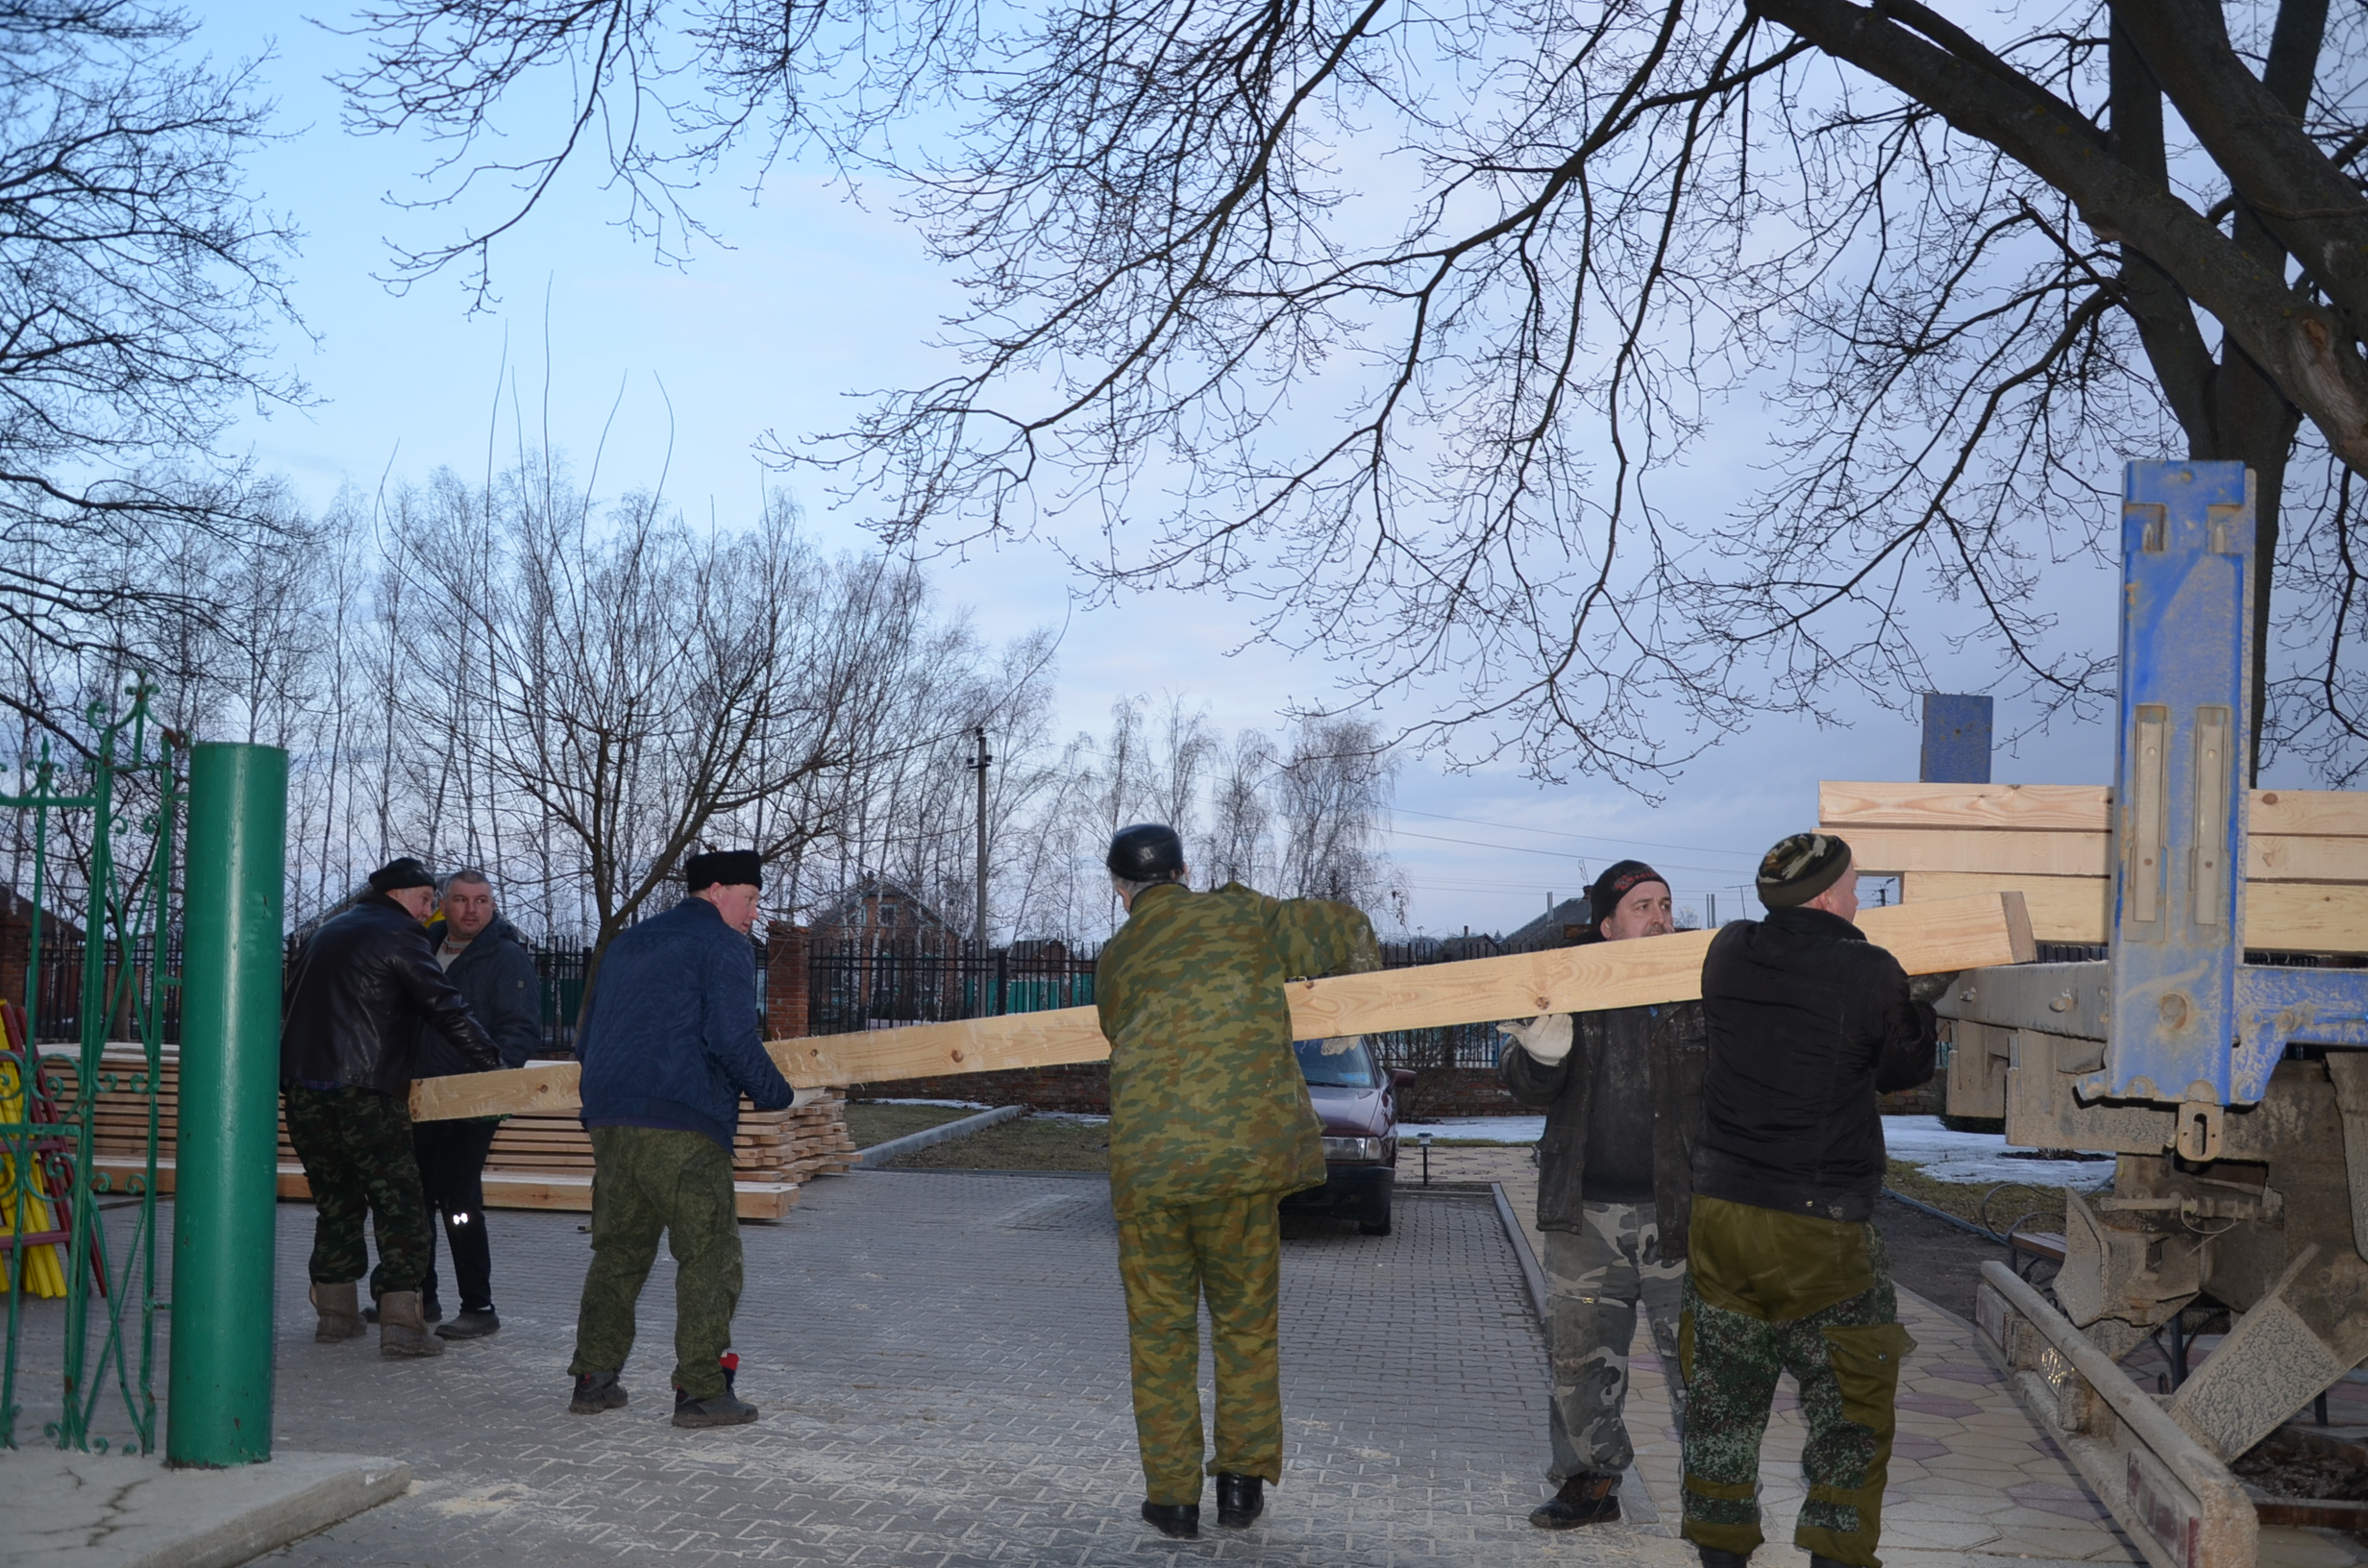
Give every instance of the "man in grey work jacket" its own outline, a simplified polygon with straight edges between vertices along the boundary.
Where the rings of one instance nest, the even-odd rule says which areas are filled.
[[[1500,1055],[1500,1078],[1517,1100],[1546,1110],[1546,1129],[1540,1146],[1539,1221],[1550,1299],[1550,1476],[1559,1491],[1528,1516],[1541,1529],[1563,1530],[1619,1519],[1619,1479],[1633,1464],[1634,1449],[1623,1416],[1637,1308],[1646,1310],[1678,1422],[1685,1416],[1677,1340],[1691,1186],[1691,1149],[1700,1119],[1706,1034],[1699,1002],[1544,1017],[1500,1028],[1515,1039]],[[1592,923],[1581,943],[1665,935],[1672,929],[1671,894],[1665,881],[1641,861],[1623,860],[1607,869],[1588,892]]]

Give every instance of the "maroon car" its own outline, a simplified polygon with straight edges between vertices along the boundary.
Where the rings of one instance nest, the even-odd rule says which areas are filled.
[[[1380,1069],[1362,1036],[1295,1041],[1295,1050],[1321,1125],[1328,1178],[1322,1187],[1284,1197],[1280,1212],[1357,1220],[1364,1235],[1389,1235],[1398,1139],[1396,1090],[1416,1076],[1410,1069]]]

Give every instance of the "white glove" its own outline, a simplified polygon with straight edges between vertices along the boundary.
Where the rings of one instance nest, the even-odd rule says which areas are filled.
[[[1500,1022],[1497,1026],[1499,1032],[1515,1039],[1531,1057],[1542,1066],[1552,1066],[1561,1063],[1567,1055],[1573,1043],[1572,1017],[1567,1014],[1542,1015],[1525,1022]]]

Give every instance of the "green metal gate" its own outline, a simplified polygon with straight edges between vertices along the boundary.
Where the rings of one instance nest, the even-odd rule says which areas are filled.
[[[142,678],[127,690],[128,707],[114,714],[95,703],[86,716],[94,739],[86,757],[60,764],[44,741],[26,794],[0,794],[0,808],[17,812],[30,850],[30,886],[15,888],[28,920],[22,997],[0,998],[12,1004],[0,1064],[0,1265],[7,1273],[7,1340],[0,1371],[0,1446],[21,1447],[31,1422],[58,1449],[153,1452],[159,1436],[153,1382],[157,1349],[157,1174],[167,990],[167,943],[177,919],[175,840],[185,801],[180,739],[152,719],[153,686]],[[39,1001],[42,943],[78,919],[83,933],[75,1041],[42,1048]],[[95,1150],[103,1094],[114,1153],[103,1170]]]

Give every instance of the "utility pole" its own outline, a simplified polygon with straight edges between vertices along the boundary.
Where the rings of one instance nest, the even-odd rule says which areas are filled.
[[[976,747],[975,756],[969,765],[976,772],[976,898],[974,943],[976,952],[982,959],[988,951],[988,820],[987,816],[988,770],[991,759],[985,727],[979,724],[974,731]]]

